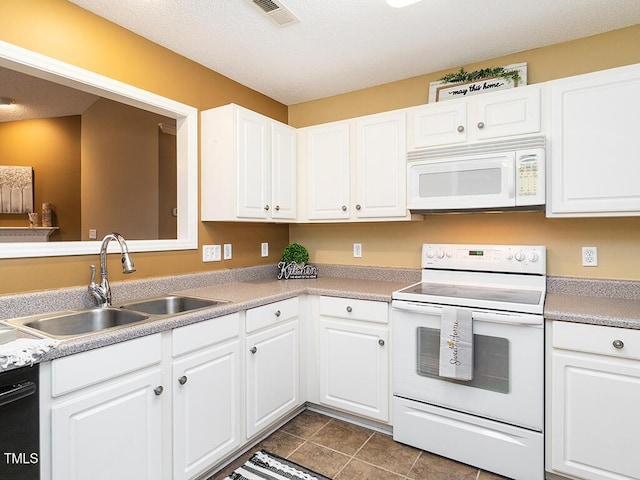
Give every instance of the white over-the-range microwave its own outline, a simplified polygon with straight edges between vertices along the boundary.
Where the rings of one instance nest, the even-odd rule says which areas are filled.
[[[543,209],[545,202],[545,137],[530,137],[525,139],[520,139],[444,148],[418,150],[408,153],[407,180],[407,197],[409,210],[418,213],[476,210],[498,210],[513,209],[528,210]]]

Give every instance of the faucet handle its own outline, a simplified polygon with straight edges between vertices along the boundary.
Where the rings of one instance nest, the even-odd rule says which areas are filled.
[[[90,287],[97,285],[95,284],[96,268],[94,264],[90,265],[91,274],[90,279]]]

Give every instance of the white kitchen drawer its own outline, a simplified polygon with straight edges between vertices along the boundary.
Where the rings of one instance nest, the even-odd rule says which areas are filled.
[[[558,321],[553,321],[553,348],[562,349],[640,360],[640,330],[583,324]],[[620,347],[616,349],[614,342]]]
[[[172,331],[172,355],[174,357],[231,339],[239,336],[239,313],[234,313],[194,324],[178,328]]]
[[[299,313],[298,297],[287,299],[262,306],[250,309],[246,311],[246,332],[250,333],[297,317]]]
[[[51,364],[52,378],[52,396],[54,397],[110,379],[161,362],[161,337],[160,333],[147,336],[53,360]]]
[[[378,301],[320,296],[319,311],[321,316],[328,316],[347,319],[365,321],[379,323],[388,323],[388,303]]]

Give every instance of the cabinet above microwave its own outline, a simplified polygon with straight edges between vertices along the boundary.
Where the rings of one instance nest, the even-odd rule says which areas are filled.
[[[541,87],[537,85],[530,85],[502,91],[489,93],[468,98],[462,98],[408,109],[408,151],[426,148],[450,145],[458,145],[520,135],[531,135],[540,134],[542,127],[541,102]]]

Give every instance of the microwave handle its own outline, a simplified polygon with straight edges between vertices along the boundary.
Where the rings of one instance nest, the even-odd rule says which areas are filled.
[[[536,154],[526,154],[520,157],[519,158],[519,162],[525,162],[538,161],[538,155]]]

